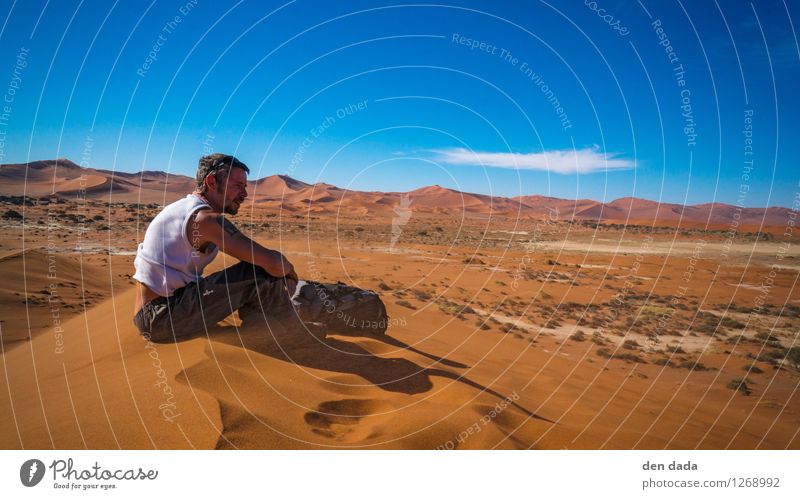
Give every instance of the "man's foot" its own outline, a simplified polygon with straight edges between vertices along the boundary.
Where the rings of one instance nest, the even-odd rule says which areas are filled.
[[[324,323],[333,331],[339,333],[384,334],[389,324],[389,320],[385,306],[378,294],[372,291],[345,285],[344,283],[324,284],[312,281],[301,281],[298,286],[298,290],[292,300],[296,309],[302,313],[304,318]]]

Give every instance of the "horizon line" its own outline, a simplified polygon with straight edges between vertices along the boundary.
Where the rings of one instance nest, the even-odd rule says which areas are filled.
[[[769,206],[743,206],[731,203],[716,201],[709,201],[693,204],[686,204],[656,200],[633,196],[624,196],[607,201],[588,198],[562,198],[555,196],[543,194],[521,194],[517,196],[503,196],[474,192],[462,191],[437,184],[427,184],[408,191],[387,191],[378,189],[373,191],[348,189],[321,180],[311,183],[292,176],[287,172],[281,172],[250,180],[247,182],[257,182],[270,177],[287,177],[311,186],[319,184],[324,184],[332,186],[338,189],[353,192],[375,192],[404,194],[431,187],[437,187],[457,193],[470,195],[485,196],[493,198],[514,200],[527,197],[544,197],[564,201],[590,201],[607,205],[621,200],[630,199],[652,202],[662,205],[672,205],[680,207],[696,207],[708,205],[717,205],[730,207],[743,210],[764,210],[777,208],[792,211],[798,211],[789,207],[777,205]],[[20,165],[29,165],[34,163],[47,162],[56,163],[66,161],[81,169],[108,172],[112,174],[121,173],[129,174],[156,173],[186,178],[190,180],[195,180],[191,176],[179,173],[173,173],[162,170],[141,170],[131,171],[106,169],[100,167],[86,166],[76,163],[67,157],[51,159],[42,159],[19,163],[1,163],[0,167]]]

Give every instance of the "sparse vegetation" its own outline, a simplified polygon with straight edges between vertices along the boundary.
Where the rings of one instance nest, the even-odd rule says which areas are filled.
[[[728,381],[727,388],[743,393],[745,395],[749,395],[752,393],[749,387],[745,378],[740,377],[736,377]]]
[[[500,325],[500,330],[505,333],[510,333],[514,331],[516,327],[512,324],[508,323],[504,323]]]
[[[682,354],[687,353],[678,345],[668,345],[664,348],[666,353],[675,354]]]
[[[760,331],[754,335],[754,338],[762,342],[773,343],[779,343],[779,338],[766,331]]]
[[[742,342],[745,342],[749,339],[743,335],[738,335],[732,336],[726,339],[727,343],[736,345]]]
[[[482,330],[487,330],[491,329],[491,325],[490,327],[485,320],[480,320],[482,319],[478,318],[475,323],[478,328]]]
[[[800,370],[800,346],[795,346],[788,349],[786,356],[787,361],[797,370]]]
[[[632,350],[636,350],[638,349],[640,345],[634,340],[625,340],[623,344],[623,348]]]
[[[430,294],[422,290],[416,290],[416,289],[410,291],[413,296],[421,301],[428,301],[432,298]]]
[[[635,354],[629,353],[612,353],[609,349],[605,348],[600,348],[596,351],[597,355],[611,359],[616,359],[639,363],[646,363],[646,361],[639,356]]]
[[[696,360],[685,359],[679,362],[677,367],[685,368],[690,370],[699,371],[707,371],[711,369],[700,362]]]
[[[20,213],[15,210],[11,209],[8,210],[3,213],[3,219],[14,220],[21,220],[24,218],[23,217]]]
[[[474,257],[467,257],[462,260],[462,263],[466,264],[479,265],[485,265],[484,261],[478,258]]]
[[[764,371],[754,364],[751,364],[743,366],[743,370],[747,371],[751,373],[757,374],[764,373],[762,372]]]
[[[578,342],[582,342],[586,340],[586,336],[582,331],[578,330],[569,337],[570,340]]]
[[[723,326],[730,329],[743,329],[746,325],[734,319],[726,316],[727,317],[723,317],[720,323]]]

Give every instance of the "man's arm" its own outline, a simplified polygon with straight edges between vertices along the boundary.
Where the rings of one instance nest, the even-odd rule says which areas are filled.
[[[215,244],[223,252],[236,258],[259,266],[272,276],[279,277],[285,277],[298,281],[293,265],[280,252],[266,248],[257,243],[240,232],[233,223],[229,221],[221,214],[212,213],[207,210],[200,210],[195,216],[194,222],[189,222],[190,241],[198,246],[210,242]]]

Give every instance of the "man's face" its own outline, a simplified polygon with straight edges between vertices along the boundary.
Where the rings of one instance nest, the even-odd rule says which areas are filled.
[[[247,195],[246,186],[247,188],[247,176],[244,170],[240,168],[234,168],[226,174],[223,174],[217,183],[216,190],[224,213],[234,215],[238,212],[240,207]]]

